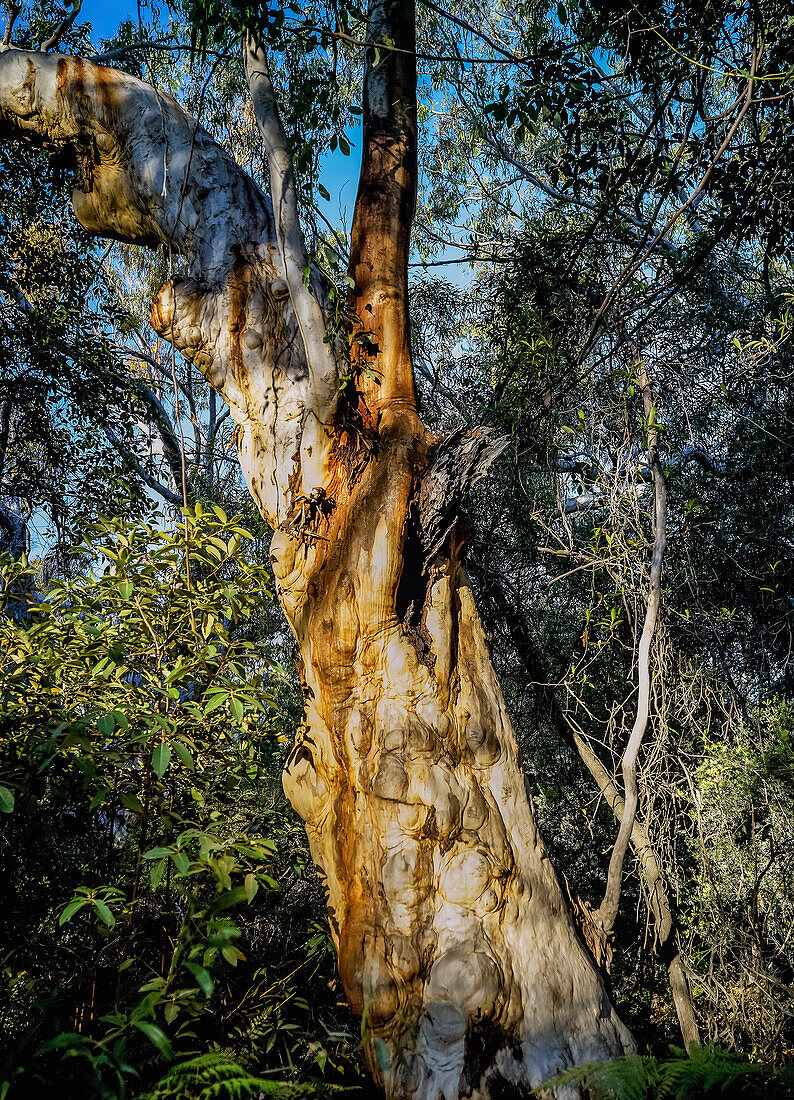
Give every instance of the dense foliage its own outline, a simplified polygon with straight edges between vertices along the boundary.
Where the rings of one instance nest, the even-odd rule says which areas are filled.
[[[261,619],[270,597],[268,574],[240,545],[252,537],[217,508],[206,513],[199,504],[172,533],[116,520],[97,526],[75,550],[81,562],[76,578],[40,590],[36,568],[7,560],[2,574],[5,616],[0,629],[0,660],[5,674],[0,709],[4,868],[3,885],[4,1077],[23,1096],[47,1095],[55,1072],[66,1090],[124,1096],[137,1092],[170,1060],[220,1042],[229,1062],[260,1057],[325,1070],[329,1056],[320,1021],[335,1029],[332,994],[306,1002],[301,985],[318,979],[335,989],[328,936],[316,922],[321,908],[303,840],[278,788],[279,746],[293,701],[291,684],[277,658],[281,647]]]

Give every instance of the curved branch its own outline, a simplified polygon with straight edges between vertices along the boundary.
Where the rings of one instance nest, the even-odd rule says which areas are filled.
[[[176,493],[148,473],[140,461],[126,449],[117,434],[107,429],[106,434],[109,441],[120,456],[124,464],[130,469],[134,471],[147,486],[159,495],[169,504],[178,508],[183,506],[183,497],[181,493]]]
[[[0,56],[0,135],[27,136],[62,153],[70,152],[77,171],[72,198],[78,222],[92,234],[151,247],[165,246],[186,258],[190,272],[206,281],[223,280],[240,257],[264,253],[276,242],[269,200],[221,147],[168,95],[123,72],[94,64],[78,57],[12,49]]]
[[[650,584],[645,617],[638,652],[638,696],[636,717],[622,759],[625,798],[619,831],[610,859],[605,894],[596,915],[606,935],[612,934],[619,908],[622,885],[623,866],[636,816],[639,799],[637,776],[638,755],[649,721],[651,675],[650,648],[656,627],[661,599],[661,572],[666,543],[666,517],[667,505],[666,486],[658,451],[658,431],[655,425],[655,401],[644,362],[632,344],[632,371],[636,373],[642,394],[648,445],[648,462],[654,487],[654,539],[650,575]]]
[[[51,36],[45,41],[40,46],[41,51],[45,53],[55,48],[58,43],[75,21],[81,10],[82,4],[82,0],[71,0],[72,6],[72,12],[66,15]]]
[[[133,385],[134,392],[149,409],[152,414],[152,422],[158,433],[162,446],[163,456],[176,485],[181,485],[183,477],[183,451],[167,410],[151,389],[139,381],[135,381]],[[189,479],[186,490],[193,491]]]

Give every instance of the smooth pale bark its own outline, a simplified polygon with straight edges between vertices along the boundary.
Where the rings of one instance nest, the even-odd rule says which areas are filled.
[[[416,413],[408,335],[406,262],[415,180],[415,137],[410,73],[401,65],[368,68],[364,168],[353,233],[354,307],[366,339],[353,361],[377,376],[339,394],[326,369],[305,353],[269,200],[175,102],[133,78],[77,59],[11,51],[0,56],[0,129],[75,152],[79,175],[73,198],[78,220],[92,232],[148,245],[163,245],[186,258],[190,277],[168,281],[153,302],[153,325],[195,364],[227,401],[237,425],[241,463],[251,494],[274,529],[271,554],[282,606],[299,643],[306,715],[286,770],[283,786],[306,824],[314,858],[324,877],[342,980],[351,1005],[366,1017],[366,1051],[373,1073],[391,1098],[517,1097],[573,1062],[611,1058],[632,1046],[570,915],[529,808],[515,740],[463,563],[464,538],[454,510],[469,481],[481,474],[494,450],[481,432],[443,443],[426,433]],[[371,6],[371,30],[400,24],[391,39],[410,32],[393,0]]]

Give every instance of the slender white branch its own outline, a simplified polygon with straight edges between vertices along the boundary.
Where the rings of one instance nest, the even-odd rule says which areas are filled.
[[[643,628],[638,649],[638,693],[636,717],[622,759],[625,799],[619,831],[610,859],[605,894],[596,916],[607,935],[612,932],[619,908],[622,884],[623,865],[634,825],[639,799],[637,776],[638,755],[649,721],[651,676],[650,649],[657,623],[661,597],[661,572],[666,543],[666,514],[667,508],[666,487],[658,452],[658,431],[655,426],[655,401],[644,362],[632,346],[633,369],[636,373],[642,394],[648,445],[648,465],[652,474],[654,493],[654,538],[649,591]]]
[[[135,381],[134,390],[153,415],[152,422],[161,440],[163,456],[168,466],[175,483],[180,484],[183,478],[183,450],[174,427],[170,416],[162,403],[152,390],[139,381]],[[188,480],[187,489],[190,485]]]
[[[40,45],[40,50],[45,53],[54,48],[72,25],[80,12],[82,5],[82,0],[71,0],[72,6],[72,12],[67,14],[50,37]]]
[[[3,52],[11,48],[11,36],[14,24],[21,10],[22,5],[15,0],[9,0],[9,14],[3,38],[0,44],[0,52]]]
[[[276,233],[291,301],[296,314],[305,348],[314,390],[314,411],[322,422],[329,416],[336,393],[337,367],[330,339],[326,339],[326,326],[320,302],[313,292],[307,275],[309,264],[305,240],[299,219],[295,173],[288,141],[280,116],[270,74],[266,52],[250,33],[246,33],[243,44],[244,61],[256,121],[268,158]]]

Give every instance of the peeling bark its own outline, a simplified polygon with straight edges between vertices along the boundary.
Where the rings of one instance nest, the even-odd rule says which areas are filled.
[[[270,201],[179,105],[134,78],[76,59],[12,51],[0,56],[0,129],[70,151],[79,173],[73,196],[77,219],[93,233],[171,249],[187,260],[189,277],[169,280],[152,304],[153,326],[193,362],[226,400],[236,423],[242,468],[252,495],[274,529],[271,557],[283,608],[300,646],[306,717],[284,775],[284,788],[306,825],[313,855],[324,877],[342,980],[352,1007],[366,1016],[366,1051],[373,1074],[390,1098],[516,1097],[571,1063],[613,1057],[632,1045],[572,920],[530,811],[514,737],[464,565],[465,537],[455,512],[468,486],[492,457],[496,445],[483,434],[444,442],[428,435],[417,416],[408,328],[407,256],[416,182],[415,82],[412,10],[398,0],[372,3],[369,28],[373,43],[396,43],[369,58],[365,87],[364,164],[351,239],[352,305],[360,325],[352,354],[357,390],[338,395],[330,364],[313,353],[318,333],[305,336],[308,313],[321,318],[322,287],[312,281],[313,307],[294,284],[292,214],[285,206],[290,165],[284,160],[275,221]],[[248,74],[269,154],[283,152],[270,110],[264,57],[248,43]]]

